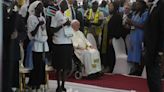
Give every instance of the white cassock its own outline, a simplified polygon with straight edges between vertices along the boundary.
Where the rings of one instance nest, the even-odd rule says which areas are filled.
[[[74,31],[74,34],[72,38],[73,45],[75,50],[74,52],[75,54],[82,63],[83,65],[84,63],[84,68],[83,75],[86,76],[90,74],[95,74],[93,73],[100,72],[101,70],[101,61],[99,51],[97,49],[93,49],[88,46],[91,46],[90,42],[85,38],[84,34],[80,31],[76,31],[75,33]]]

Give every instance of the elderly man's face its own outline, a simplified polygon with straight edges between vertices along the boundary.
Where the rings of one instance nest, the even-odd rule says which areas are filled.
[[[80,27],[80,23],[77,21],[76,21],[72,23],[72,28],[76,31],[78,31]]]

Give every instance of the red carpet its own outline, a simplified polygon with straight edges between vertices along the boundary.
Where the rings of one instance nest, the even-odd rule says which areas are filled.
[[[100,78],[99,79],[91,80],[85,79],[77,80],[74,78],[73,77],[68,79],[68,81],[73,82],[85,84],[94,85],[104,87],[110,88],[123,89],[132,90],[136,90],[138,92],[149,92],[148,89],[146,80],[141,78],[133,77],[126,76],[122,75],[112,75],[106,74],[104,75]],[[50,79],[54,79],[55,78],[51,75],[53,74],[50,74]],[[163,89],[164,87],[164,80],[163,82]]]

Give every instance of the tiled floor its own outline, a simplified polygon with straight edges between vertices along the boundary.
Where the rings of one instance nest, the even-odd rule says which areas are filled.
[[[95,86],[81,84],[77,83],[67,82],[66,83],[67,92],[137,92],[133,90],[122,90],[118,89],[106,88]],[[57,88],[56,81],[52,80],[51,80],[49,82],[49,89],[45,92],[55,92],[56,86]]]

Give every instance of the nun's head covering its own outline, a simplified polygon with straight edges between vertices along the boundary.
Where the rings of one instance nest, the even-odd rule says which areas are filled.
[[[40,1],[34,1],[29,7],[28,11],[30,15],[34,15],[35,13],[35,9],[38,5],[39,4],[43,2]]]

